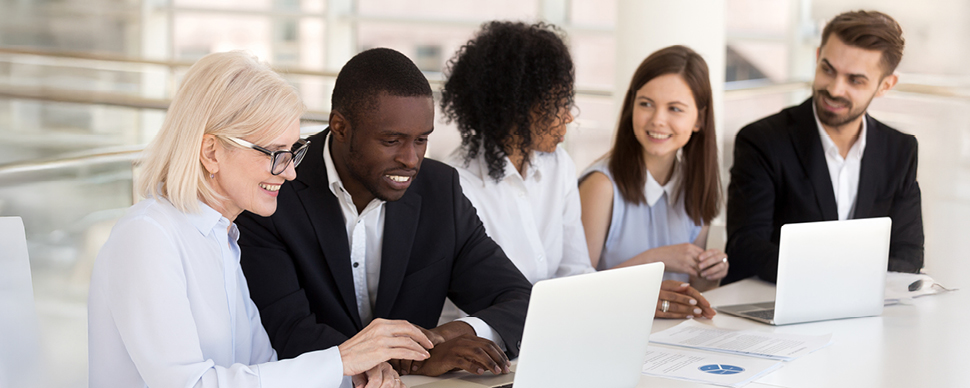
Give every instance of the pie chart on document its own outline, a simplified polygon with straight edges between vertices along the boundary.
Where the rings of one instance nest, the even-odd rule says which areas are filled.
[[[698,368],[701,371],[706,373],[724,375],[730,375],[740,373],[744,371],[744,368],[738,366],[723,364],[708,364],[710,365],[705,365]]]

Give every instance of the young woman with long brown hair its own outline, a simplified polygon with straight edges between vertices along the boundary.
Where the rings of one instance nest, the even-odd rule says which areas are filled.
[[[624,101],[613,148],[607,156],[595,163],[581,175],[580,191],[582,216],[593,266],[600,270],[661,261],[666,265],[665,279],[686,282],[701,290],[713,288],[727,273],[727,256],[719,250],[705,250],[710,222],[719,213],[721,194],[711,89],[707,65],[700,55],[685,46],[671,46],[653,53],[643,61],[634,74]],[[689,311],[692,306],[675,306]]]

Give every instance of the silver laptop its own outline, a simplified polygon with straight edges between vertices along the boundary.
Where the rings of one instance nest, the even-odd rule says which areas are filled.
[[[415,385],[411,388],[470,388],[493,387],[542,388],[635,387],[639,382],[650,335],[664,268],[662,262],[563,278],[540,281],[533,287],[518,360],[514,373],[496,376],[488,372],[482,376],[458,374],[450,379]]]
[[[716,307],[716,311],[774,325],[780,325],[827,320],[881,315],[883,308],[891,229],[891,218],[879,218],[787,224],[782,226],[779,249],[776,295],[774,302],[724,306]]]

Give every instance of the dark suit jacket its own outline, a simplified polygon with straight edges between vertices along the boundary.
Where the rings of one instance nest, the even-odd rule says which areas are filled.
[[[810,99],[798,106],[792,107],[744,127],[737,135],[728,194],[727,219],[728,240],[725,251],[732,262],[724,284],[756,275],[772,282],[776,280],[778,264],[778,247],[781,226],[787,223],[838,220],[836,200]],[[923,234],[920,191],[917,181],[917,142],[914,136],[901,133],[866,115],[867,125],[866,147],[862,158],[854,218],[891,217],[892,225],[888,270],[902,272],[918,272],[923,266]]]
[[[456,170],[440,162],[425,159],[418,174],[402,199],[385,204],[385,219],[379,287],[373,312],[375,318],[403,319],[426,328],[436,327],[446,295],[460,308],[485,322],[501,335],[510,356],[517,356],[532,285],[488,236],[472,205],[462,193]],[[338,345],[364,328],[357,310],[347,233],[339,203],[328,186],[327,172],[322,155],[328,129],[313,136],[306,158],[297,169],[298,178],[283,185],[279,193],[277,211],[268,219],[244,212],[236,221],[240,230],[241,263],[253,299],[259,310],[263,324],[280,358],[291,358],[306,352]]]

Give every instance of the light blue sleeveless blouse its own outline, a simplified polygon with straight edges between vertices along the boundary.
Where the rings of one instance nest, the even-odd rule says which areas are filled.
[[[581,174],[581,180],[593,172],[600,172],[606,175],[613,184],[613,208],[611,221],[597,268],[599,270],[609,269],[649,249],[688,242],[694,243],[703,226],[694,223],[686,213],[682,197],[675,204],[671,204],[673,194],[682,170],[678,167],[668,185],[661,186],[648,172],[644,192],[648,203],[640,204],[631,203],[624,200],[608,167],[609,158],[605,158],[596,162]],[[665,271],[664,280],[689,281],[689,275]]]

